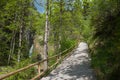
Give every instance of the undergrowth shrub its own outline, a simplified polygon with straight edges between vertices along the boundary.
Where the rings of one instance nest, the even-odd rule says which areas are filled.
[[[35,75],[37,72],[36,68],[35,67],[31,67],[33,68],[30,68],[24,71],[18,73],[12,76],[11,76],[5,80],[28,80],[35,76]],[[18,63],[15,63],[17,64],[13,67],[11,68],[15,69],[13,71],[18,69],[21,68],[22,68],[30,64],[31,60],[29,59],[27,59]]]

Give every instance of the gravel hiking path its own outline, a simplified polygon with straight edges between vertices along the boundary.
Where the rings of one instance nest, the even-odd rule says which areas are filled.
[[[88,47],[87,43],[83,42],[81,42],[75,50],[74,50],[72,55],[64,60],[59,66],[58,64],[58,67],[51,72],[47,77],[44,77],[40,80],[96,80],[95,76],[93,72],[93,69],[91,69],[90,64],[91,58],[89,56],[88,51]]]

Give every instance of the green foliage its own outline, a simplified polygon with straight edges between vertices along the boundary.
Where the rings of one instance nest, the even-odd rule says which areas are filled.
[[[28,80],[35,76],[37,72],[37,69],[34,67],[29,69],[14,75],[6,79],[7,80]],[[30,59],[26,59],[26,60],[19,62],[21,63],[16,63],[16,64],[13,68],[12,66],[13,71],[18,69],[21,68],[22,68],[30,64],[31,62],[31,60]]]
[[[92,62],[92,66],[94,67],[99,80],[119,80],[120,78],[119,74],[116,73],[120,70],[120,62],[119,64],[120,58],[120,32],[120,7],[120,1],[118,0],[77,0],[73,1],[69,0],[69,1],[62,0],[56,1],[57,0],[52,0],[51,2],[50,0],[49,13],[49,19],[50,25],[49,23],[50,28],[49,41],[49,47],[52,49],[49,49],[49,56],[53,56],[55,54],[63,51],[69,48],[75,44],[77,40],[83,40],[89,43],[91,50]],[[32,5],[32,0],[1,0],[0,3],[0,57],[0,66],[8,65],[6,64],[10,63],[13,68],[16,69],[20,68],[29,64],[33,62],[28,60],[29,54],[28,56],[29,50],[30,48],[33,43],[34,35],[40,35],[42,36],[45,32],[44,33],[45,19],[45,14],[40,14],[36,11]],[[22,72],[10,77],[8,80],[20,80],[29,79],[35,75],[31,75],[35,72],[34,68]],[[20,49],[21,53],[21,62],[17,64],[17,54]],[[33,63],[34,62],[38,61],[36,59],[36,54],[35,52],[32,58],[33,60],[34,58]],[[20,41],[20,33],[22,30],[21,46],[22,47],[19,47]],[[49,66],[56,62],[53,60],[49,62]],[[40,41],[40,45],[41,45],[45,44],[44,43],[42,39]],[[10,61],[9,63],[9,59],[10,57]],[[54,50],[53,48],[54,45]]]
[[[9,61],[10,62],[10,64],[16,60],[17,60],[17,58],[18,54],[17,54],[19,49],[21,50],[20,57],[21,55],[21,60],[28,58],[29,49],[33,43],[33,39],[35,34],[42,34],[44,33],[42,29],[43,29],[44,23],[44,15],[40,15],[34,8],[34,6],[32,6],[32,0],[23,0],[25,1],[19,0],[10,0],[6,1],[6,0],[3,1],[4,0],[0,1],[0,7],[1,5],[0,14],[0,32],[0,46],[1,44],[0,51],[0,65],[8,65]],[[19,42],[20,36],[20,30],[22,31],[21,38],[21,47],[19,47],[20,40]],[[9,59],[9,55],[10,57],[11,55],[10,60]],[[22,29],[20,29],[21,27],[22,25]],[[2,61],[3,60],[5,61]]]
[[[63,51],[71,47],[75,44],[75,41],[73,40],[67,39],[63,39],[65,40],[61,41],[61,51]]]
[[[93,2],[93,6],[90,8],[93,9],[91,13],[92,19],[92,26],[94,26],[93,39],[92,39],[93,41],[91,50],[92,58],[92,65],[95,69],[96,73],[98,77],[98,80],[118,80],[120,79],[119,74],[117,71],[119,71],[119,67],[120,65],[119,60],[120,62],[119,52],[120,54],[119,45],[120,40],[119,42],[120,33],[119,35],[120,27],[118,26],[120,26],[119,22],[120,20],[120,16],[119,1],[117,0],[112,1],[112,0],[107,1],[101,0],[99,2],[96,0],[94,1]]]
[[[91,41],[93,33],[93,27],[89,25],[91,25],[90,19],[88,18],[87,20],[83,20],[82,22],[81,29],[81,37],[80,35],[81,38],[80,39],[87,42],[87,43],[91,43]]]
[[[59,0],[61,1],[52,1],[52,3],[50,5],[51,8],[49,17],[50,21],[50,31],[49,42],[54,44],[54,49],[55,53],[54,51],[55,55],[57,52],[57,54],[69,48],[74,44],[75,44],[75,40],[76,42],[79,38],[80,34],[80,30],[81,20],[83,16],[82,17],[82,12],[79,11],[83,11],[82,10],[79,4],[81,4],[81,1],[76,0],[75,2],[73,1],[68,0],[70,1]]]

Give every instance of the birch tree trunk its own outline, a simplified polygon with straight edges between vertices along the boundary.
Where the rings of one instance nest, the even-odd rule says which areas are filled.
[[[10,48],[10,53],[8,59],[8,66],[10,63],[11,57],[14,57],[11,55],[13,55],[15,47],[15,41],[16,35],[16,31],[14,29],[13,34],[11,41]],[[15,12],[14,21],[13,22],[15,25],[16,27],[17,16],[17,12]]]
[[[8,59],[8,66],[10,64],[10,60],[14,52],[15,42],[15,37],[16,33],[17,32],[13,31],[13,35],[10,46],[10,53]]]
[[[45,28],[44,41],[44,59],[47,59],[48,57],[48,37],[49,32],[49,28],[48,24],[49,26],[48,16],[49,4],[49,0],[47,0],[46,7],[46,17]],[[45,61],[44,64],[44,70],[47,70],[48,66],[48,61]]]
[[[18,56],[18,62],[20,62],[21,49],[22,43],[22,25],[20,26],[19,35],[19,43]]]
[[[21,54],[22,41],[22,37],[23,29],[22,31],[23,27],[23,11],[20,11],[21,16],[20,14],[19,19],[20,23],[19,28],[19,41],[18,45],[19,43],[18,48],[18,53],[17,58],[18,62],[20,62]],[[23,6],[22,0],[21,2],[20,0],[19,7]],[[23,7],[22,8],[23,10]]]

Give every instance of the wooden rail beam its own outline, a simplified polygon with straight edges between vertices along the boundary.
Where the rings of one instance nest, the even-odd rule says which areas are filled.
[[[47,60],[47,59],[40,61],[29,65],[25,67],[19,69],[15,71],[8,73],[4,75],[0,76],[0,80],[3,79],[4,79],[10,76],[20,72],[28,69],[29,68],[30,68],[43,62]]]

